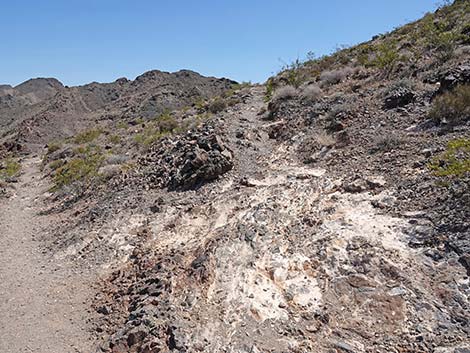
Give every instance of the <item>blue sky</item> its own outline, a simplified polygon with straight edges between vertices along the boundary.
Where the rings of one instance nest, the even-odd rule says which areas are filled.
[[[55,77],[68,85],[84,84],[92,81],[109,82],[121,77],[135,78],[139,74],[152,69],[175,71],[183,68],[194,70],[206,75],[232,78],[239,81],[261,82],[279,69],[283,62],[289,62],[312,51],[318,54],[327,54],[339,45],[350,45],[370,39],[373,35],[391,30],[400,25],[419,18],[426,12],[435,9],[437,0],[288,0],[133,0],[19,0],[13,1],[1,0],[0,19],[1,46],[0,63],[0,83],[17,84],[31,77]]]

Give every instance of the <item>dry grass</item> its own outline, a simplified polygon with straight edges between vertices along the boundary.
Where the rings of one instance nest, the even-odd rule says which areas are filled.
[[[329,134],[325,131],[320,131],[316,133],[315,133],[313,137],[314,141],[319,145],[323,147],[331,147],[335,145],[336,141],[335,137]]]
[[[316,85],[307,85],[301,89],[300,98],[301,96],[302,101],[309,103],[314,103],[318,101],[321,97],[323,93],[320,87]]]
[[[456,125],[464,122],[470,120],[470,85],[462,85],[457,87],[453,90],[438,97],[434,100],[432,108],[429,114],[430,118],[439,123],[447,123],[451,125]]]
[[[272,100],[272,101],[277,102],[293,98],[297,96],[298,94],[297,89],[292,86],[283,86],[276,90],[273,95]]]

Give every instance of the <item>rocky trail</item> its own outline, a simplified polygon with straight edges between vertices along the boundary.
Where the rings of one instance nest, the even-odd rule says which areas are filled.
[[[435,345],[459,347],[459,325],[449,324],[462,308],[456,306],[445,315],[439,313],[443,305],[438,298],[443,282],[459,299],[461,283],[450,284],[462,275],[460,266],[436,267],[418,251],[408,246],[408,233],[422,221],[414,216],[402,217],[386,212],[386,206],[396,202],[393,185],[388,185],[382,175],[364,174],[356,181],[361,187],[324,168],[302,165],[296,158],[296,146],[290,141],[275,143],[268,133],[280,123],[262,120],[258,113],[263,105],[262,91],[255,87],[246,99],[242,110],[230,112],[222,118],[232,151],[238,157],[234,169],[196,194],[189,192],[172,201],[165,201],[151,217],[142,214],[149,241],[134,249],[129,264],[111,276],[111,288],[103,307],[113,313],[125,311],[125,319],[118,324],[121,328],[102,349],[111,352],[202,351],[219,352],[231,347],[229,351],[246,352],[324,351],[332,347],[339,351],[366,352],[370,332],[379,324],[382,331],[375,336],[375,351],[420,351],[422,344],[416,337],[423,335],[427,337],[440,325],[448,325],[448,330]],[[420,324],[425,316],[426,324]]]
[[[111,83],[66,87],[55,79],[35,78],[15,87],[0,85],[0,353],[168,353],[172,352],[295,353],[470,353],[470,44],[470,1],[457,0],[418,20],[368,41],[321,57],[292,63],[260,85],[202,76],[187,70],[170,73],[153,70],[131,80],[122,78]]]
[[[81,273],[66,262],[56,260],[48,253],[40,250],[41,243],[35,240],[43,234],[54,220],[51,216],[43,216],[37,215],[43,205],[48,186],[39,170],[40,158],[29,158],[23,164],[23,173],[16,187],[15,196],[3,201],[0,208],[0,353],[25,353],[29,352],[46,353],[59,353],[90,352],[92,344],[91,336],[87,330],[87,319],[89,319],[89,300],[93,278],[89,274]]]

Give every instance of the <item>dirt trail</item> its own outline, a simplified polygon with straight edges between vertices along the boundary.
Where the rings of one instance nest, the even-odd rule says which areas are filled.
[[[23,173],[18,184],[16,193],[12,198],[1,201],[0,208],[0,352],[7,353],[35,352],[42,353],[71,353],[76,352],[85,353],[92,352],[93,343],[86,324],[89,317],[87,301],[89,302],[92,278],[87,274],[81,273],[68,263],[58,261],[48,254],[41,252],[39,243],[35,239],[54,222],[54,217],[38,215],[44,194],[48,187],[39,173],[39,158],[30,158],[23,163]]]

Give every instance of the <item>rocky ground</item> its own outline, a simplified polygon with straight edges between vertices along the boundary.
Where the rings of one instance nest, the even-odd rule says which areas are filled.
[[[78,310],[65,309],[66,305],[48,305],[48,299],[40,294],[23,306],[28,314],[45,318],[33,333],[41,339],[27,346],[42,352],[54,352],[51,347],[66,347],[66,332],[78,352],[142,353],[173,352],[410,352],[463,353],[470,351],[469,301],[470,197],[469,187],[470,131],[469,106],[470,62],[467,1],[457,0],[453,6],[441,8],[436,14],[363,44],[327,57],[291,66],[262,85],[237,85],[218,96],[163,114],[155,119],[137,119],[148,98],[124,101],[126,115],[99,125],[101,130],[89,130],[47,148],[41,161],[26,159],[19,185],[12,179],[0,184],[3,212],[0,219],[8,237],[4,239],[5,265],[0,272],[7,289],[5,299],[25,291],[15,288],[21,263],[36,276],[24,277],[20,284],[42,294],[60,286],[66,294],[52,294],[52,301],[64,300]],[[72,315],[72,322],[61,319],[57,336],[38,332],[50,323],[57,310],[59,317]],[[13,327],[9,319],[0,319],[1,327],[9,338],[32,317],[25,314]],[[443,58],[447,47],[431,46],[449,36],[449,27],[457,34],[451,56]],[[19,346],[10,339],[0,341],[7,351],[16,352]],[[155,80],[159,73],[148,73],[135,81]],[[15,164],[0,165],[0,176]],[[136,83],[120,81],[130,92]],[[419,60],[405,56],[419,49]],[[32,223],[46,230],[35,234]],[[40,247],[45,255],[30,255]],[[12,317],[6,304],[4,318]],[[24,234],[20,244],[14,235]],[[387,58],[396,60],[382,67]],[[88,307],[94,310],[82,317]],[[13,88],[0,87],[5,93]]]

